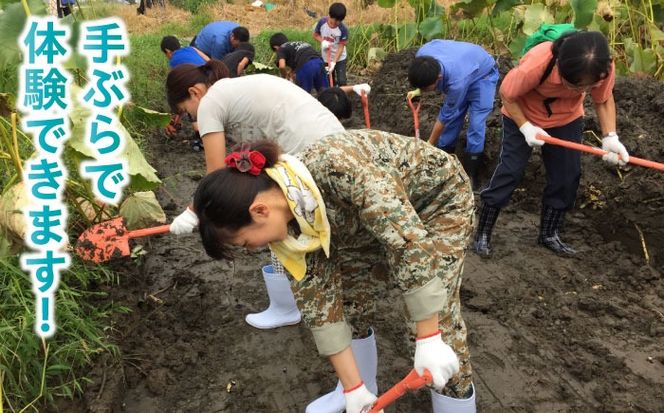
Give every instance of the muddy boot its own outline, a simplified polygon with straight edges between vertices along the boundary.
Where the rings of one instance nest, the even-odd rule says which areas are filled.
[[[472,186],[472,190],[474,194],[478,194],[480,190],[480,185],[478,176],[479,170],[482,164],[482,157],[483,153],[465,153],[464,160],[464,167],[466,172],[470,178]]]
[[[475,389],[473,384],[471,388],[472,393],[468,398],[462,399],[457,399],[442,395],[434,390],[430,390],[432,399],[432,409],[433,413],[476,413]]]
[[[301,321],[301,315],[296,305],[293,294],[290,287],[290,283],[285,273],[275,273],[271,264],[263,267],[262,271],[270,302],[269,306],[264,312],[253,314],[248,314],[245,319],[247,323],[256,328],[261,329],[268,329],[297,324]]]
[[[474,242],[473,249],[477,254],[484,258],[490,257],[491,252],[490,241],[493,228],[499,214],[500,208],[490,206],[483,202],[482,204],[479,215],[478,227]]]
[[[543,206],[541,216],[540,233],[538,239],[538,244],[542,245],[560,256],[566,257],[570,257],[576,254],[575,250],[561,240],[559,234],[562,229],[564,221],[565,211],[555,209],[549,206]]]
[[[353,339],[351,345],[356,362],[362,379],[365,385],[370,392],[377,394],[378,392],[376,380],[377,370],[377,348],[373,328],[368,337],[361,339]],[[320,397],[309,404],[306,408],[305,413],[343,413],[345,410],[345,400],[343,392],[343,388],[339,380],[335,390]]]

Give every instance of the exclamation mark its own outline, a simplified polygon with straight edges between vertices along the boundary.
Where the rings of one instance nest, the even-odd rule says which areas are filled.
[[[49,297],[42,297],[41,300],[41,320],[40,320],[42,323],[40,327],[42,332],[47,333],[48,333],[50,329],[50,325],[48,321],[49,319]]]

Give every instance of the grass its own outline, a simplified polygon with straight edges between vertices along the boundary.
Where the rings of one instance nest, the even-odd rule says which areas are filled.
[[[98,285],[117,284],[118,278],[109,271],[101,267],[86,267],[76,263],[62,277],[56,296],[56,318],[58,331],[52,339],[42,340],[33,331],[34,319],[34,297],[32,293],[30,277],[18,266],[16,257],[0,259],[0,314],[0,381],[2,403],[10,412],[27,411],[39,411],[56,397],[71,397],[82,393],[84,385],[88,380],[81,372],[91,365],[96,356],[106,352],[116,358],[119,354],[117,347],[109,342],[109,321],[113,314],[127,311],[124,307],[94,303],[107,295],[98,291]]]

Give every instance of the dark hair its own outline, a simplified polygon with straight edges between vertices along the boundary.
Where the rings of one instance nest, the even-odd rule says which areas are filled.
[[[551,70],[556,63],[560,76],[573,85],[579,85],[583,82],[595,83],[607,77],[611,69],[612,59],[607,39],[602,33],[590,31],[572,31],[564,34],[552,44],[553,59],[549,64]]]
[[[176,50],[180,49],[181,46],[179,40],[174,36],[166,36],[162,38],[161,45],[160,45],[162,52],[164,52],[165,53],[167,49],[171,51],[172,52]]]
[[[339,119],[349,119],[352,115],[352,107],[351,102],[347,94],[339,87],[334,87],[323,90],[318,96],[318,100]]]
[[[246,27],[240,26],[235,28],[234,28],[231,33],[237,41],[242,42],[248,42],[250,37],[249,31]]]
[[[247,51],[251,53],[252,57],[255,53],[255,49],[253,45],[251,43],[247,42],[241,42],[236,49],[237,50]]]
[[[343,21],[346,15],[346,8],[344,4],[340,3],[333,3],[329,8],[329,17],[331,17],[339,21]]]
[[[431,56],[422,56],[414,59],[409,68],[408,75],[409,82],[413,87],[420,88],[424,88],[436,83],[438,78],[441,73],[441,68],[439,62]]]
[[[194,195],[194,209],[199,219],[199,231],[206,253],[211,257],[217,259],[232,258],[228,241],[236,231],[252,223],[249,208],[258,194],[279,185],[263,171],[257,176],[247,173],[243,173],[234,168],[221,168],[205,176],[200,182]],[[266,159],[265,168],[274,166],[282,152],[278,144],[273,141],[264,140],[255,142],[249,145],[245,144],[242,150],[254,150],[263,154]],[[238,150],[237,146],[232,150]]]
[[[280,47],[285,43],[289,41],[286,35],[280,32],[279,32],[272,35],[269,40],[270,48],[274,49],[275,46]]]
[[[174,113],[178,112],[177,105],[190,97],[189,88],[197,84],[202,83],[209,87],[218,80],[229,77],[229,71],[225,64],[215,59],[211,59],[203,65],[198,66],[191,64],[181,64],[169,72],[166,81],[166,92],[168,104]]]

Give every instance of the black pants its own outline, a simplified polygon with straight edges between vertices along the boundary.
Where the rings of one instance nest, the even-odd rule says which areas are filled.
[[[526,142],[517,125],[510,118],[503,116],[503,137],[499,163],[495,170],[487,188],[481,192],[481,198],[483,202],[492,207],[501,208],[507,205],[513,192],[519,184],[522,178],[532,151]],[[542,156],[546,171],[546,185],[544,190],[542,204],[562,211],[573,208],[580,179],[580,152],[545,143],[542,147]],[[581,117],[563,126],[545,129],[551,136],[570,141],[580,143],[584,125],[583,118]]]
[[[69,4],[64,5],[58,0],[57,3],[57,7],[58,17],[61,18],[65,17],[71,14],[71,8],[74,6]]]
[[[347,59],[342,60],[336,63],[334,68],[333,75],[334,86],[343,86],[347,85],[346,68],[346,63]]]

